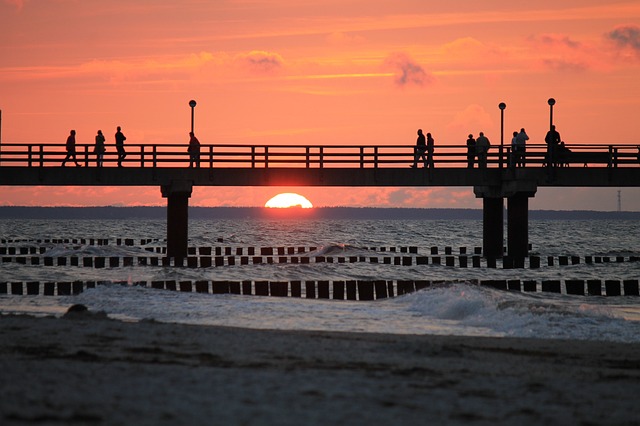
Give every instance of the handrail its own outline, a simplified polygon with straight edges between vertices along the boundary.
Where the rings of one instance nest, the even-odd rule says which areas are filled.
[[[201,167],[217,168],[232,167],[261,168],[282,167],[319,168],[343,167],[354,168],[407,167],[414,162],[414,145],[258,145],[202,144],[200,154]],[[3,143],[0,147],[0,166],[37,167],[59,167],[66,156],[65,144],[25,143]],[[574,165],[580,162],[609,167],[639,166],[640,162],[640,146],[626,144],[566,144],[571,156],[576,153]],[[170,167],[189,167],[189,156],[183,144],[127,144],[125,148],[127,156],[123,162],[124,166],[145,168]],[[468,168],[467,145],[442,145],[435,148],[433,156],[435,167],[449,167]],[[513,168],[511,146],[503,146],[492,146],[487,155],[487,167]],[[525,167],[540,167],[547,164],[547,146],[543,144],[527,144],[525,156]],[[96,166],[92,144],[76,144],[77,161],[86,167]],[[107,167],[115,167],[117,163],[117,151],[113,145],[109,145],[103,157],[103,164]],[[571,164],[571,157],[567,157],[567,165]],[[473,167],[478,167],[477,157]]]

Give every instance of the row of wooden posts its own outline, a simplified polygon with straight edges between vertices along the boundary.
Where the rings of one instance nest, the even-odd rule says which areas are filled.
[[[102,284],[121,285],[132,285],[158,289],[193,293],[251,295],[260,296],[291,297],[315,299],[356,300],[376,300],[405,295],[431,287],[449,285],[454,282],[419,280],[390,280],[300,281],[185,281],[165,280],[153,281],[108,283],[92,281],[54,282],[0,282],[0,294],[25,295],[45,295],[53,296],[74,295]],[[640,296],[639,280],[580,280],[571,280],[489,280],[473,281],[469,283],[501,290],[525,292],[541,292],[585,296]]]
[[[310,253],[323,248],[313,246],[307,247],[303,246],[293,247],[257,247],[205,246],[203,247],[188,247],[188,254],[191,255],[250,255],[289,255]],[[4,246],[0,246],[0,255],[11,254],[43,254],[53,247],[39,246],[17,246],[8,245]],[[418,246],[402,247],[382,247],[358,248],[364,250],[380,252],[418,254]],[[167,246],[145,246],[144,243],[142,248],[146,251],[165,254],[167,251]],[[42,243],[43,244],[74,244],[73,248],[78,249],[82,248],[83,244],[78,242],[61,243],[59,242]],[[445,247],[444,254],[453,254],[452,247]],[[437,246],[430,249],[431,254],[438,254],[439,250]],[[481,247],[477,247],[473,249],[475,254],[481,254],[482,250]],[[465,247],[460,247],[460,254],[467,254],[467,248]],[[86,244],[93,245],[104,246],[110,244]],[[135,246],[132,244],[127,244],[124,246]]]
[[[365,256],[361,255],[345,256],[207,256],[190,256],[186,258],[177,258],[162,256],[35,256],[0,256],[0,263],[13,263],[26,265],[69,266],[100,268],[110,268],[140,266],[184,267],[195,268],[202,268],[241,265],[282,264],[356,263],[384,264],[405,266],[424,265],[444,265],[450,267],[496,268],[500,266],[504,269],[523,268],[537,269],[543,266],[567,265],[635,262],[640,260],[638,256],[586,256],[582,258],[578,256],[549,256],[545,259],[538,256],[529,256],[525,258],[512,258],[506,255],[500,260],[493,258],[484,258],[480,255],[440,256]]]

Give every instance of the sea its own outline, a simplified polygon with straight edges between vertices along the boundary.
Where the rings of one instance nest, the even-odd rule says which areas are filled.
[[[540,283],[546,280],[636,280],[640,278],[640,234],[640,222],[631,220],[530,220],[529,227],[530,254],[541,258],[540,267],[507,268],[499,261],[491,268],[484,258],[481,265],[447,265],[443,257],[448,247],[457,259],[461,248],[470,256],[482,243],[482,222],[477,220],[368,220],[346,219],[199,219],[189,220],[189,247],[206,247],[248,251],[252,246],[257,254],[261,248],[304,247],[308,262],[227,264],[207,267],[189,267],[133,264],[102,268],[66,265],[24,264],[13,261],[0,262],[0,282],[97,282],[96,286],[74,295],[30,295],[0,294],[0,313],[62,317],[71,305],[83,304],[92,312],[103,312],[110,318],[125,321],[148,321],[261,329],[302,330],[427,335],[452,335],[564,339],[624,342],[640,342],[640,296],[600,296],[545,292],[508,291],[481,284],[488,280],[528,280]],[[166,237],[166,221],[138,219],[65,220],[9,219],[0,220],[0,247],[38,247],[38,256],[63,257],[121,257],[160,256]],[[420,280],[432,283],[429,287],[408,294],[376,300],[341,300],[298,297],[270,297],[234,294],[215,294],[158,289],[141,283],[166,280],[183,281],[261,281]],[[320,257],[384,257],[393,254],[414,257],[410,265],[380,262],[315,262]],[[416,256],[433,257],[434,247],[443,258],[441,263],[416,264]],[[580,260],[560,266],[560,256]],[[587,257],[611,260],[586,262]],[[412,253],[399,252],[412,246]],[[97,239],[109,244],[96,244]]]

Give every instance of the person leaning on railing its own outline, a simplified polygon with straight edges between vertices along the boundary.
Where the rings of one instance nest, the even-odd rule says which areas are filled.
[[[96,155],[96,167],[103,167],[103,155],[105,151],[105,138],[101,130],[98,130],[95,139],[95,143],[94,152]]]
[[[479,136],[476,140],[476,150],[478,159],[479,167],[482,168],[486,168],[487,164],[487,157],[488,151],[490,147],[490,143],[489,139],[485,136],[483,132],[479,132]]]

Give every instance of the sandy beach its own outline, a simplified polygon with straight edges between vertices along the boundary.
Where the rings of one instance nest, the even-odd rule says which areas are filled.
[[[83,312],[60,318],[42,318],[0,315],[0,412],[2,425],[44,424],[255,425],[312,425],[345,424],[353,425],[420,424],[621,424],[638,424],[637,400],[640,393],[640,344],[550,340],[443,336],[422,336],[258,330],[166,324],[154,322],[127,323],[104,318],[101,314]]]

